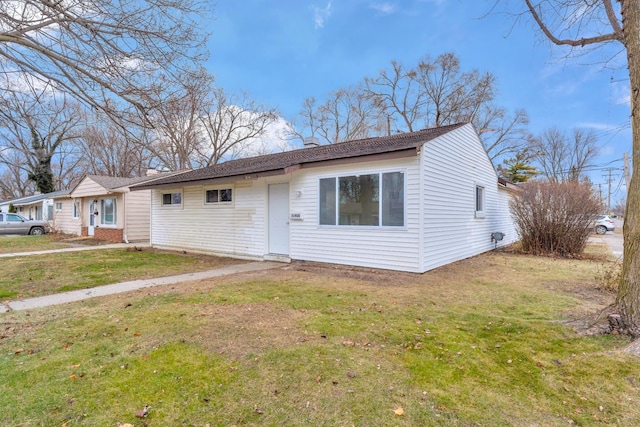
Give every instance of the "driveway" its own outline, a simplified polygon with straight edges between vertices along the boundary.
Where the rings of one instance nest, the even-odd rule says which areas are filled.
[[[623,256],[623,239],[622,228],[620,225],[619,229],[617,224],[616,232],[608,232],[604,235],[601,236],[605,242],[609,245],[614,255],[621,261]]]

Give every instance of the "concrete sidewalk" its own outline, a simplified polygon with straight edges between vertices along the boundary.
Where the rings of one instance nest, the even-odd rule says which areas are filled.
[[[252,262],[250,263],[240,264],[218,269],[150,279],[129,281],[80,290],[51,295],[8,302],[0,305],[0,313],[5,313],[12,310],[26,310],[84,300],[97,297],[122,293],[144,288],[212,278],[238,273],[266,270],[281,267],[286,264],[274,262]],[[104,245],[99,248],[104,248],[111,245]]]
[[[21,252],[0,254],[0,258],[19,257],[24,256],[46,254],[65,252],[86,251],[108,249],[134,247],[150,247],[149,242],[139,242],[137,243],[122,243],[98,245],[93,245],[83,246],[81,245],[67,248],[46,250],[39,251]]]

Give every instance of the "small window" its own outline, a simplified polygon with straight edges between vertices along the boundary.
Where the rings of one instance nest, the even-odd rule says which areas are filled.
[[[163,193],[162,196],[162,206],[181,205],[182,203],[182,193],[180,192],[176,192],[174,193]]]
[[[476,217],[484,217],[485,205],[485,191],[484,187],[480,186],[476,186],[475,193],[475,207]]]
[[[232,202],[233,198],[232,197],[232,189],[214,189],[205,191],[205,203],[210,204],[225,203]]]
[[[55,209],[57,211],[61,211],[62,209],[62,202],[56,202]]]
[[[78,202],[74,201],[72,205],[72,218],[74,219],[78,219],[79,217],[79,215]]]

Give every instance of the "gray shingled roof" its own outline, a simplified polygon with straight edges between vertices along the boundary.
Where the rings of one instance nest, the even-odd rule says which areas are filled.
[[[50,198],[54,198],[69,193],[69,190],[61,190],[53,192],[44,194],[39,194],[31,196],[24,197],[0,202],[1,203],[11,202],[14,206],[23,206]]]
[[[142,183],[132,186],[133,189],[149,188],[162,185],[175,184],[260,173],[281,170],[298,165],[379,154],[416,148],[427,142],[465,125],[461,123],[437,128],[430,128],[414,132],[350,141],[334,144],[295,150],[279,153],[228,161],[220,164],[155,180],[147,184]]]
[[[129,178],[115,177],[99,175],[87,175],[87,177],[91,179],[103,187],[108,190],[113,190],[118,188],[127,187],[136,184],[152,180],[158,178],[158,175],[150,176],[139,177]]]

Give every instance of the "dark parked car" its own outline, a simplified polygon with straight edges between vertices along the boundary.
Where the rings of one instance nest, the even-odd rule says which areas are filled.
[[[595,232],[600,235],[604,235],[608,231],[615,231],[615,225],[613,220],[607,215],[598,215],[595,220]]]
[[[49,225],[46,221],[38,220],[28,220],[18,214],[10,213],[0,213],[0,234],[22,234],[41,235],[50,231]]]

